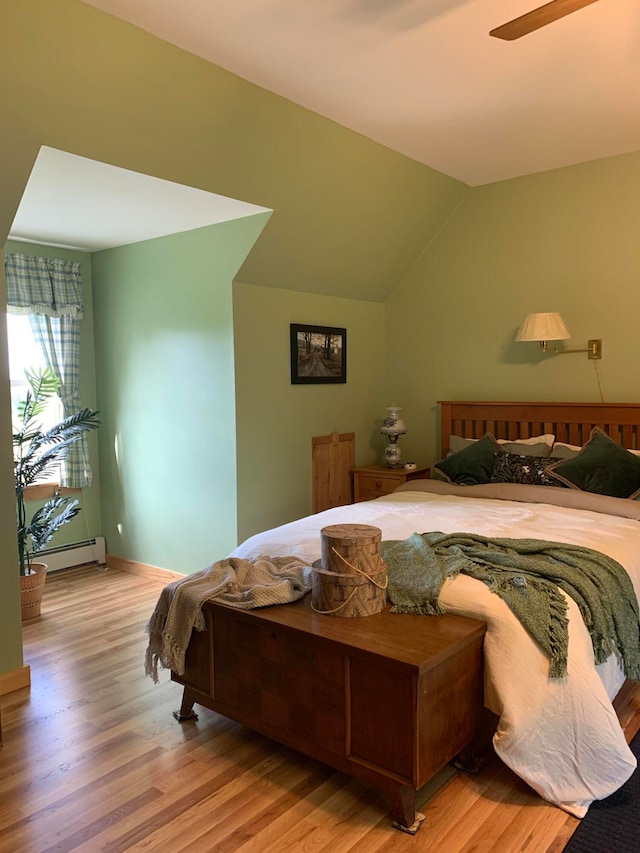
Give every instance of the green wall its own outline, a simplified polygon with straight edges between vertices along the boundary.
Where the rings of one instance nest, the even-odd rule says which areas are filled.
[[[443,397],[598,398],[594,366],[583,354],[541,359],[534,345],[513,343],[514,331],[530,310],[561,310],[579,346],[590,337],[604,338],[604,358],[600,365],[606,399],[637,399],[635,325],[640,259],[635,226],[640,188],[640,155],[631,155],[472,190],[76,0],[2,3],[0,23],[6,38],[0,56],[0,243],[4,243],[37,152],[42,144],[268,207],[275,211],[239,273],[234,292],[239,526],[241,537],[310,508],[310,437],[335,430],[356,430],[359,462],[376,457],[377,422],[392,399],[402,405],[409,432],[402,440],[405,458],[432,462],[437,442],[437,400]],[[104,529],[113,552],[178,569],[180,541],[167,543],[163,552],[151,551],[151,529],[130,524],[145,501],[186,520],[174,493],[149,498],[149,483],[120,482],[130,474],[113,466],[114,441],[123,424],[138,437],[134,410],[142,393],[152,415],[172,417],[185,397],[163,399],[163,389],[181,390],[171,371],[161,382],[153,358],[133,365],[121,400],[119,346],[134,355],[148,343],[150,352],[166,352],[156,336],[164,332],[171,343],[200,337],[192,357],[218,355],[218,343],[231,364],[233,342],[212,337],[213,318],[187,316],[179,304],[169,324],[138,328],[132,344],[119,328],[133,329],[126,315],[96,324],[98,405],[111,420],[100,436]],[[344,386],[289,386],[288,322],[345,325],[349,331],[349,382]],[[0,615],[3,627],[0,673],[19,665],[20,630],[9,453],[0,454]],[[129,276],[125,297],[137,311],[141,247],[117,250],[104,266]],[[5,334],[0,323],[0,432],[9,437]],[[126,439],[118,449],[133,466],[149,462],[140,444]],[[113,295],[95,281],[97,314],[111,309]],[[199,480],[188,494],[188,509],[206,499]],[[217,557],[206,545],[185,571]],[[250,358],[251,340],[261,341],[262,355]],[[233,388],[225,384],[225,403],[234,408]],[[178,459],[171,457],[172,473],[182,474]],[[197,443],[196,428],[189,426],[189,442]],[[123,292],[117,274],[108,285]],[[178,372],[184,351],[175,346]],[[224,476],[234,480],[224,460]]]
[[[90,254],[83,252],[30,244],[8,240],[4,252],[61,259],[81,264],[83,288],[84,316],[81,322],[80,394],[82,406],[96,409],[96,392],[93,317],[91,263]],[[82,511],[75,519],[59,530],[51,544],[51,547],[102,535],[100,491],[100,476],[98,452],[99,432],[90,432],[88,436],[90,457],[93,475],[92,485],[77,495]],[[33,512],[42,502],[31,502],[28,512]]]
[[[465,185],[313,113],[78,0],[31,0],[27,3],[3,3],[0,18],[2,32],[9,33],[0,56],[0,107],[10,132],[0,134],[0,237],[8,231],[31,164],[41,144],[264,206],[275,211],[264,236],[243,267],[241,279],[256,284],[371,299],[383,299],[440,224],[443,215],[466,193]]]
[[[239,542],[254,533],[311,513],[311,438],[333,432],[356,432],[356,463],[363,464],[373,463],[382,451],[383,443],[376,429],[385,413],[383,393],[385,358],[384,304],[259,287],[235,281],[233,288],[237,419]],[[291,385],[289,323],[314,324],[347,328],[347,380],[345,384]]]
[[[110,554],[184,573],[195,571],[228,554],[236,544],[236,439],[233,349],[232,279],[269,217],[267,213],[93,254],[97,378],[103,422],[101,444],[103,523]]]
[[[640,242],[638,238],[640,199],[640,152],[476,188],[466,198],[387,302],[388,386],[402,403],[410,431],[404,442],[410,453],[429,463],[435,459],[439,445],[437,399],[599,400],[598,367],[605,399],[612,402],[637,401],[640,386],[636,373],[640,347],[637,329],[640,310]],[[604,352],[601,362],[588,361],[586,354],[544,355],[536,344],[515,342],[514,337],[527,312],[560,311],[572,335],[567,347],[584,348],[589,338],[603,338]]]
[[[2,628],[2,641],[0,645],[0,673],[19,668],[23,664],[18,561],[17,547],[15,492],[11,486],[13,479],[12,454],[4,451],[0,456],[0,540],[0,624]],[[4,250],[0,247],[0,304],[2,308],[2,318],[0,322],[0,447],[11,448],[11,408],[8,357],[6,334],[6,284],[4,260]]]
[[[291,287],[367,299],[384,297],[467,190],[463,185],[156,38],[76,0],[31,0],[27,3],[3,3],[0,10],[0,27],[6,35],[0,55],[0,245],[4,244],[38,150],[43,144],[115,165],[265,206],[276,211],[242,272],[242,281],[274,287]],[[11,557],[0,566],[0,611],[11,636],[0,649],[0,673],[14,666],[14,656],[4,650],[15,645],[14,569]],[[0,468],[0,518],[13,517],[14,501],[6,458]],[[4,561],[15,545],[0,540]],[[0,330],[0,350],[6,347],[4,330]],[[8,388],[0,391],[8,400]]]

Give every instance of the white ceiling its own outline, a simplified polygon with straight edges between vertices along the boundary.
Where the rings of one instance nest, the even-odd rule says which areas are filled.
[[[39,152],[10,231],[9,238],[90,251],[95,251],[198,228],[267,211],[268,209],[124,169],[43,146]]]
[[[488,36],[489,30],[542,4],[545,0],[234,0],[84,0],[89,3],[385,145],[473,186],[640,149],[640,3],[636,0],[601,0],[516,41],[506,42]]]

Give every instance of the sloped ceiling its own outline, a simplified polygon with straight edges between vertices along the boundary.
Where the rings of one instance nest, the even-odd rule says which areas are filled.
[[[0,26],[11,35],[0,52],[0,80],[12,81],[0,91],[0,114],[11,117],[11,134],[0,134],[0,235],[8,233],[41,145],[103,163],[274,211],[237,278],[250,284],[373,301],[384,301],[469,189],[462,183],[191,54],[78,0],[31,0],[26,4],[4,4],[0,13]]]
[[[516,41],[508,42],[489,37],[489,30],[543,4],[546,0],[237,0],[233,3],[217,0],[85,0],[87,2],[364,135],[472,186],[640,149],[640,110],[636,107],[640,83],[640,4],[635,0],[600,0]]]

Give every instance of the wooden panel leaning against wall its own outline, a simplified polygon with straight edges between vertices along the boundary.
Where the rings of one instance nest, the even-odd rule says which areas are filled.
[[[312,438],[312,478],[313,482],[312,503],[312,512],[316,513],[334,507],[350,504],[352,500],[351,470],[355,464],[355,433],[340,433],[334,432],[329,435]]]

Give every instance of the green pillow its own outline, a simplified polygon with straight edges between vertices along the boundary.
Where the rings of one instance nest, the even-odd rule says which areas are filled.
[[[547,467],[547,476],[573,489],[621,498],[629,498],[640,489],[640,458],[621,447],[597,427],[593,427],[589,440],[573,459],[564,459]]]
[[[487,434],[464,449],[454,453],[432,466],[442,474],[448,482],[460,485],[476,485],[490,482],[494,466],[496,454],[505,452],[497,442],[493,435]]]

